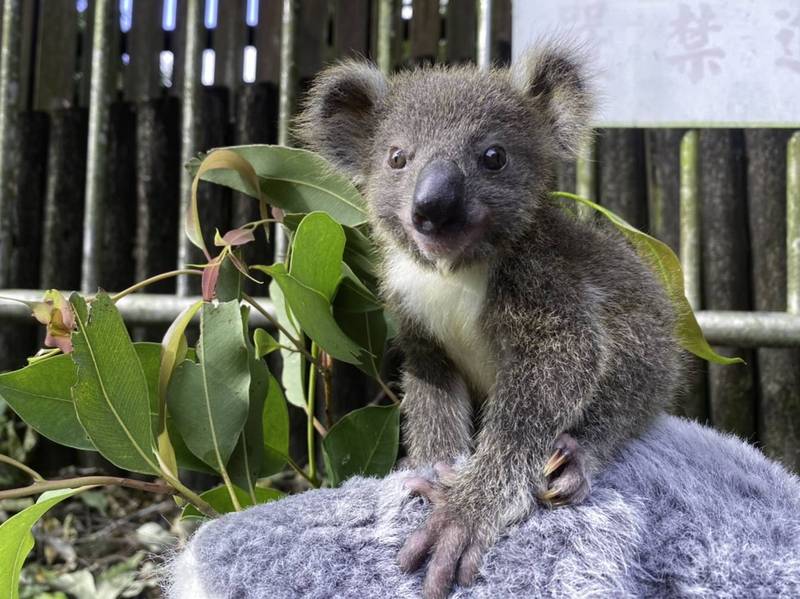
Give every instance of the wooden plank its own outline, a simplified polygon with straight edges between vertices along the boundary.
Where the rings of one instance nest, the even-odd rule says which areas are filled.
[[[607,207],[641,230],[646,230],[648,223],[647,215],[646,176],[644,157],[644,137],[641,129],[603,129],[599,135],[597,142],[599,185],[599,203]]]
[[[22,2],[21,28],[20,77],[19,104],[21,109],[27,110],[31,108],[33,100],[33,91],[35,83],[35,67],[36,61],[39,9],[40,9],[38,0]]]
[[[786,311],[786,146],[792,131],[777,129],[754,129],[745,131],[747,163],[748,210],[751,242],[753,307],[760,311]],[[795,471],[800,469],[800,350],[760,348],[757,352],[759,393],[758,422],[759,439],[765,452]]]
[[[39,110],[50,110],[69,107],[75,104],[75,88],[74,78],[77,62],[78,40],[78,14],[73,0],[47,0],[47,10],[40,12],[39,17],[37,42],[38,46],[36,57],[36,81],[34,99],[34,107]]]
[[[174,269],[177,259],[177,239],[179,223],[180,139],[179,122],[180,106],[178,98],[167,96],[137,104],[136,137],[136,204],[137,208],[135,256],[135,278],[139,280]],[[174,293],[175,281],[171,278],[148,287],[149,293]]]
[[[220,3],[217,26],[213,33],[215,56],[215,84],[227,87],[230,91],[234,91],[242,85],[243,63],[243,50],[247,40],[246,9],[246,0],[228,0],[228,2]]]
[[[282,4],[282,0],[259,0],[259,21],[254,33],[254,44],[257,50],[256,81],[269,81],[275,84],[279,83],[280,69],[280,47]]]
[[[477,16],[476,1],[462,2],[449,1],[447,6],[446,21],[446,57],[448,62],[456,64],[471,62],[476,62]]]
[[[127,46],[130,62],[124,69],[123,81],[125,97],[135,102],[159,96],[161,92],[160,63],[160,53],[164,48],[165,36],[162,27],[162,1],[149,0],[144,2],[140,0],[133,3],[133,7],[131,28],[127,35]]]
[[[414,0],[412,4],[413,10],[409,32],[411,51],[411,58],[414,64],[432,64],[437,61],[441,28],[441,18],[439,12],[439,0]]]
[[[333,42],[335,55],[339,58],[348,58],[357,57],[364,58],[370,56],[370,26],[373,2],[369,0],[334,0],[333,29]]]
[[[669,245],[677,255],[680,251],[680,146],[685,130],[681,129],[655,129],[644,131],[645,139],[645,160],[647,165],[648,183],[648,209],[649,233]],[[707,379],[707,363],[687,353],[684,359],[684,386],[676,399],[675,413],[704,423],[708,418]]]
[[[100,210],[102,222],[98,250],[103,254],[99,264],[98,281],[104,289],[121,290],[134,283],[135,263],[132,259],[136,232],[137,205],[136,182],[136,115],[130,103],[116,102],[110,106],[107,142],[104,149],[105,189],[100,199],[103,204]]]
[[[492,0],[492,59],[494,63],[503,66],[510,65],[511,59],[512,19],[512,11],[511,0]]]
[[[14,177],[15,192],[6,207],[10,235],[6,286],[14,288],[37,288],[39,284],[39,269],[41,257],[42,231],[49,124],[46,113],[29,111],[20,113],[18,119],[19,135],[18,160]],[[0,323],[0,372],[24,366],[26,356],[32,355],[36,348],[39,326],[33,323]]]
[[[45,212],[39,288],[78,289],[80,285],[81,267],[83,212],[87,138],[88,111],[83,108],[55,109],[51,116],[50,141],[47,163],[47,181],[45,199]]]
[[[751,306],[749,288],[750,268],[743,136],[741,130],[716,129],[700,131],[700,186],[702,202],[702,235],[704,308],[712,310],[749,310]],[[752,440],[756,432],[756,423],[754,373],[754,352],[741,348],[724,347],[717,349],[727,355],[735,354],[742,357],[749,365],[722,366],[709,364],[710,411],[712,422],[719,428]]]
[[[307,88],[313,78],[325,62],[327,33],[329,18],[329,6],[327,0],[305,0],[299,4],[298,20],[295,25],[296,29],[295,42],[296,71],[301,92]]]
[[[172,85],[170,89],[170,94],[178,97],[182,97],[185,54],[186,30],[187,8],[188,0],[176,0],[176,23],[175,30],[168,33],[168,38],[170,42],[170,48],[173,53],[173,74]]]

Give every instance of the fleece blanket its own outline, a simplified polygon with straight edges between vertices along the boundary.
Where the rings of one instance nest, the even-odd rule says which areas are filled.
[[[495,545],[486,557],[479,581],[470,588],[454,588],[453,598],[552,597],[800,597],[800,479],[742,441],[680,418],[663,416],[642,437],[629,443],[595,481],[591,496],[583,506],[538,510]],[[411,496],[402,482],[412,473],[398,472],[383,479],[354,478],[340,488],[312,491],[206,523],[171,565],[165,592],[170,599],[380,598],[419,598],[423,571],[411,576],[399,572],[395,556],[407,536],[422,523],[430,509],[425,500]]]

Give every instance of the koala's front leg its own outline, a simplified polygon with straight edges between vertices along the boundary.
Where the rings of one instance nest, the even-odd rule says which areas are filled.
[[[442,462],[450,463],[456,457],[470,452],[472,435],[472,405],[468,389],[463,379],[444,354],[431,340],[406,336],[403,340],[406,355],[403,382],[405,393],[402,405],[404,417],[403,434],[409,457],[415,467]]]
[[[548,323],[535,323],[535,337],[522,336],[516,331],[519,342],[510,343],[501,361],[494,393],[487,402],[475,452],[464,468],[451,476],[445,474],[439,485],[427,485],[420,479],[411,480],[411,489],[431,498],[433,510],[425,525],[410,536],[399,555],[400,566],[406,571],[416,570],[429,552],[431,556],[424,583],[424,598],[429,599],[446,597],[455,579],[462,585],[471,584],[477,575],[485,552],[510,525],[523,519],[535,506],[537,494],[546,488],[545,465],[552,454],[554,443],[561,433],[574,427],[597,388],[599,353],[599,345],[592,331],[592,323],[574,318],[575,328],[563,329],[563,320],[558,319],[559,326],[548,332]]]

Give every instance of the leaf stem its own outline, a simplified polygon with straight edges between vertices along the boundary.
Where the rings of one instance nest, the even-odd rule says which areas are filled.
[[[312,478],[295,462],[289,456],[284,456],[286,459],[289,466],[293,470],[309,483],[312,487],[317,488],[321,487],[321,482],[316,477]]]
[[[309,478],[316,479],[315,433],[314,428],[316,384],[317,367],[316,367],[319,351],[318,345],[313,341],[311,346],[312,362],[310,366],[307,402],[307,435],[308,457]]]
[[[115,302],[124,297],[149,285],[166,279],[183,275],[202,275],[202,271],[193,269],[179,269],[159,274],[139,282],[128,288],[110,297],[113,302]]]
[[[45,479],[37,472],[28,466],[21,462],[4,454],[0,454],[0,462],[10,465],[26,473],[36,482],[43,482]]]
[[[395,405],[399,405],[401,403],[400,400],[381,377],[379,373],[376,378],[376,380],[384,392],[391,400]]]
[[[252,297],[247,294],[242,294],[242,298],[268,320],[273,326],[290,340],[297,350],[305,356],[312,363],[319,367],[317,361],[305,347],[301,341],[297,339],[284,327],[278,322],[276,318],[272,315]]]

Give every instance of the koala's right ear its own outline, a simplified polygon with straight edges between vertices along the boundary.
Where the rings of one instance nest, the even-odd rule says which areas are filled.
[[[310,149],[318,152],[356,181],[363,173],[378,120],[378,105],[388,90],[388,82],[382,73],[374,66],[366,62],[348,61],[326,69],[317,76],[309,92],[303,109],[296,123],[296,130],[301,141]]]

